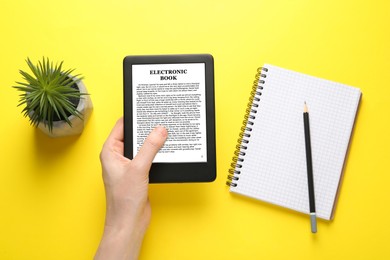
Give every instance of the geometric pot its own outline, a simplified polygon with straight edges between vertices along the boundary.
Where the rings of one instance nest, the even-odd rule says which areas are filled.
[[[83,120],[76,116],[72,115],[68,117],[69,121],[71,122],[72,126],[69,125],[65,120],[57,121],[53,121],[53,127],[51,133],[46,125],[42,122],[38,123],[38,128],[42,131],[49,136],[54,138],[66,136],[75,135],[81,134],[91,114],[93,109],[93,105],[91,100],[90,95],[84,95],[80,97],[80,99],[77,108],[77,110],[81,113]],[[76,83],[80,93],[88,93],[84,84],[81,80]]]

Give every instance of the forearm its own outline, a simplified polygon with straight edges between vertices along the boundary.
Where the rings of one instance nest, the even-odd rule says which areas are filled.
[[[130,228],[118,228],[106,226],[104,232],[100,245],[95,256],[95,260],[102,259],[138,259],[138,257],[144,236],[145,232],[143,228],[136,227]]]
[[[144,236],[150,221],[150,209],[148,201],[141,203],[133,199],[126,200],[124,196],[120,196],[115,199],[109,189],[107,186],[106,191],[107,191],[106,196],[107,200],[106,217],[104,231],[102,239],[95,257],[95,259],[138,259],[138,257]]]

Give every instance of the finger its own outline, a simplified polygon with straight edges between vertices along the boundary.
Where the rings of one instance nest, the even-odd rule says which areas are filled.
[[[119,118],[121,119],[118,119],[107,140],[107,141],[111,141],[115,140],[123,142],[124,138],[124,128],[123,117]]]
[[[154,128],[145,140],[144,143],[137,154],[133,161],[137,163],[138,163],[144,167],[150,167],[155,156],[164,144],[167,138],[168,134],[167,130],[162,126],[156,126],[158,127]]]
[[[107,156],[113,152],[114,151],[119,153],[123,156],[123,141],[124,137],[123,128],[123,118],[119,118],[121,119],[118,119],[115,125],[111,131],[108,137],[103,146],[102,152],[101,153],[101,157],[103,156]]]

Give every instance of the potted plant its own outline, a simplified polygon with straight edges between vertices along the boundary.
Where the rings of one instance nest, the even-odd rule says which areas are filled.
[[[80,75],[72,75],[74,69],[65,70],[62,68],[63,62],[54,65],[48,58],[44,58],[35,66],[28,57],[26,61],[32,73],[32,75],[22,70],[19,71],[23,78],[27,82],[15,82],[19,85],[13,87],[22,92],[18,106],[25,106],[22,111],[25,117],[29,117],[31,125],[37,127],[47,134],[52,137],[56,137],[80,134],[83,130],[86,122],[93,108],[90,97]]]

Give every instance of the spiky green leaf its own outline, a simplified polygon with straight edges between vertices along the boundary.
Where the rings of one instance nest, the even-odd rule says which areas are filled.
[[[80,99],[88,93],[81,93],[76,89],[72,88],[73,84],[77,83],[84,78],[79,74],[73,76],[74,69],[63,70],[63,61],[55,64],[47,58],[43,57],[35,66],[28,57],[26,62],[32,74],[26,72],[21,70],[19,71],[22,77],[25,82],[16,82],[17,86],[12,86],[17,90],[23,92],[20,96],[18,106],[24,106],[22,113],[25,117],[29,116],[31,125],[36,126],[42,121],[52,132],[53,126],[54,115],[59,118],[65,121],[70,125],[69,115],[73,115],[82,119],[82,114],[78,111],[76,106],[69,100],[74,99]]]

